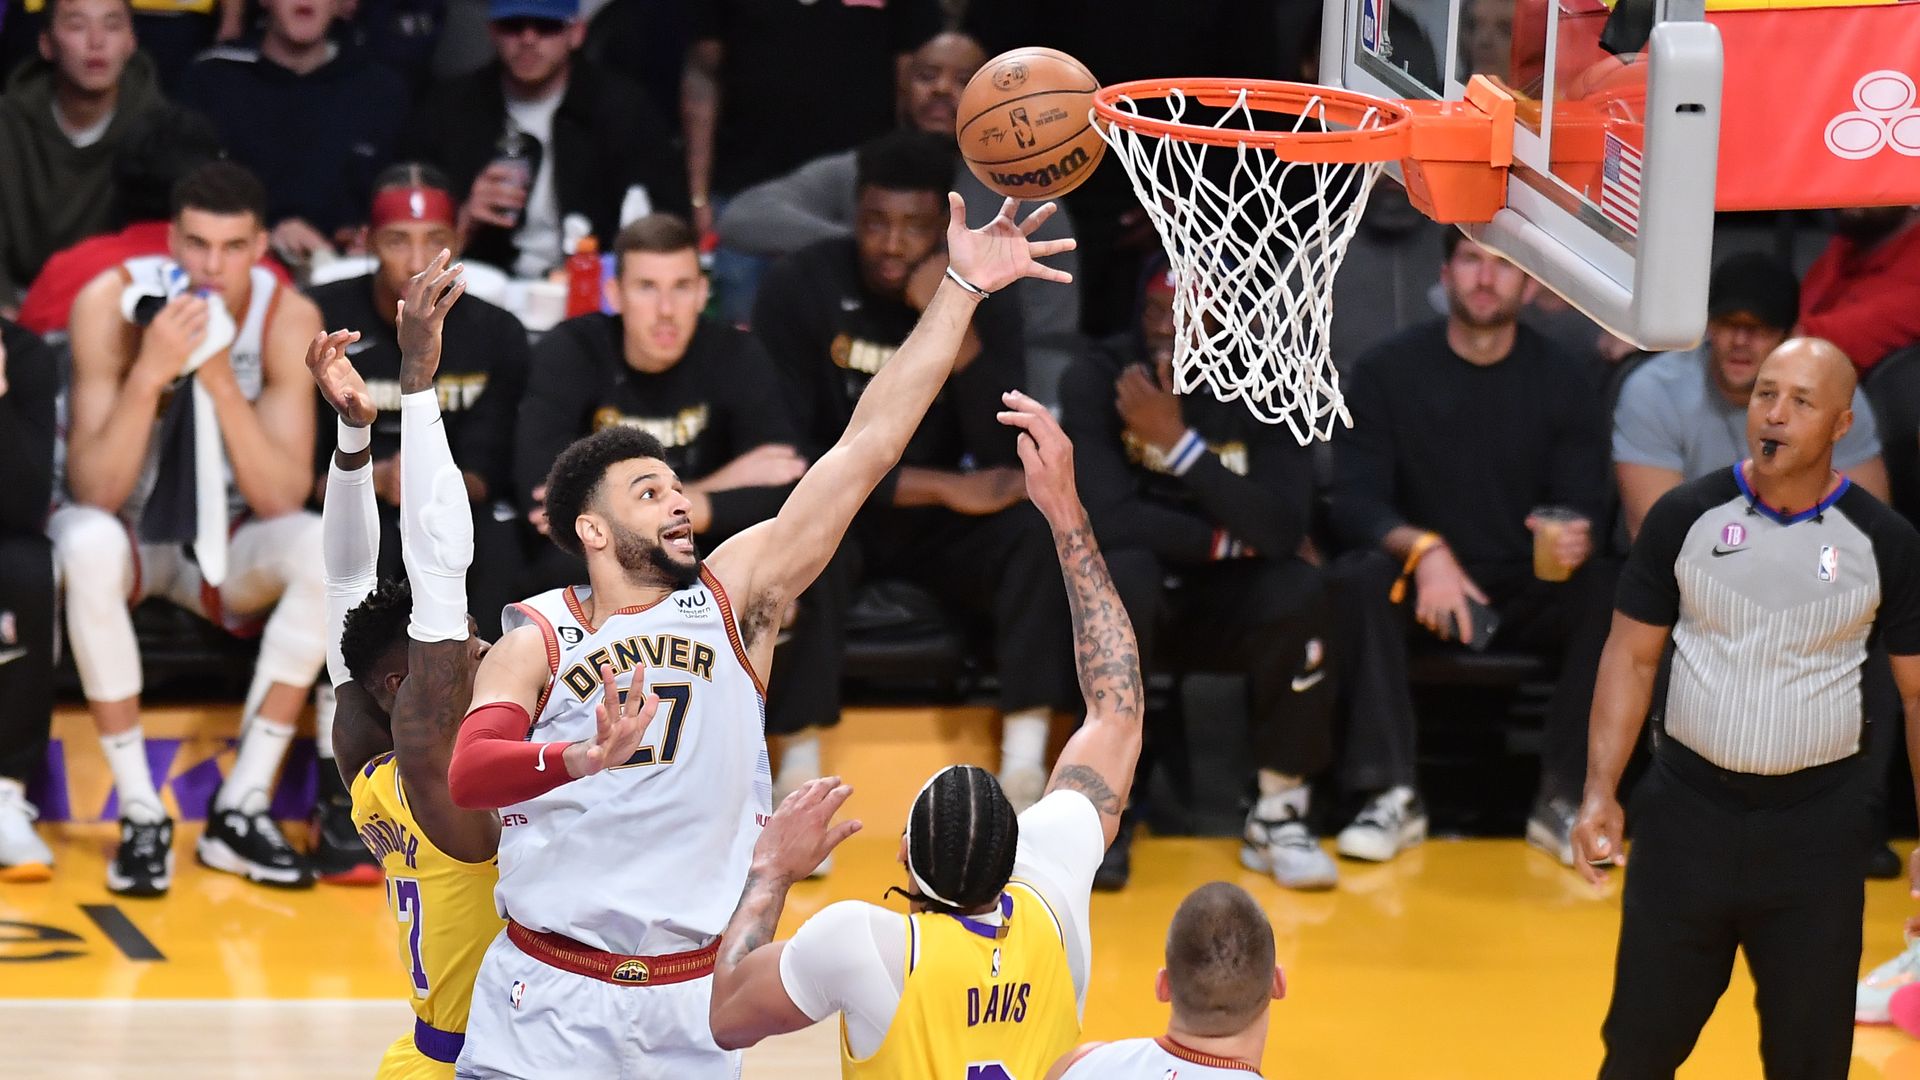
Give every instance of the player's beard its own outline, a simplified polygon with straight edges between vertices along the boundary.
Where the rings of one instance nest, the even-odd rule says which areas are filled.
[[[689,587],[699,580],[701,567],[697,548],[692,561],[683,563],[675,559],[658,543],[616,522],[608,522],[613,533],[615,558],[632,581],[645,582],[663,579],[677,590]]]

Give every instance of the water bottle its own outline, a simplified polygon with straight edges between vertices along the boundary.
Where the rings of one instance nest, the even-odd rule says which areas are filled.
[[[566,317],[571,318],[600,311],[602,295],[601,260],[599,256],[597,239],[590,234],[579,238],[565,265],[568,292],[566,306]]]
[[[541,143],[531,135],[511,127],[496,143],[495,155],[489,166],[505,166],[514,173],[514,181],[523,193],[529,195],[533,181],[538,169],[542,153]],[[513,210],[508,214],[513,220],[516,228],[521,222],[522,210]]]

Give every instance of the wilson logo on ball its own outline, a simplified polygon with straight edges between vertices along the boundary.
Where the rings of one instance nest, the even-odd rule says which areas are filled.
[[[989,170],[992,183],[1005,187],[1050,186],[1071,177],[1087,164],[1090,159],[1085,149],[1077,147],[1062,158],[1041,168],[1017,173],[1011,173]]]

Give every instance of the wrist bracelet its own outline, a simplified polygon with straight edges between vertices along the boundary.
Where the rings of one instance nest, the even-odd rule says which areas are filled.
[[[970,294],[982,299],[992,296],[991,292],[973,284],[961,276],[950,264],[945,271],[945,276]]]
[[[1434,549],[1441,546],[1444,542],[1442,537],[1434,532],[1427,532],[1417,539],[1411,547],[1403,565],[1401,573],[1390,589],[1389,598],[1392,603],[1400,603],[1405,596],[1408,580],[1424,557]]]
[[[356,427],[347,423],[344,418],[337,418],[336,449],[341,454],[351,455],[367,450],[371,441],[371,427]]]

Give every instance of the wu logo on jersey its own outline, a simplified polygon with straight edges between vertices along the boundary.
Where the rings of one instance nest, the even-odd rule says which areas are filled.
[[[707,590],[701,588],[688,595],[676,595],[674,599],[677,607],[683,615],[691,617],[701,617],[710,614],[710,599]]]

